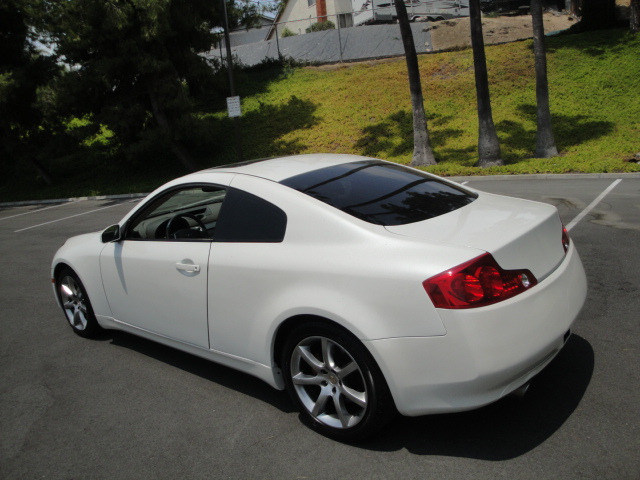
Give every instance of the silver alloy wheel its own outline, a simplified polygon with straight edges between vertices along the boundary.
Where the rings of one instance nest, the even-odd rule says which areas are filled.
[[[296,345],[291,356],[290,374],[297,396],[313,418],[327,426],[340,429],[350,428],[359,423],[366,414],[368,397],[366,383],[360,367],[347,350],[333,340],[318,335],[304,339]]]
[[[87,304],[81,288],[73,277],[66,275],[60,281],[59,286],[61,302],[66,316],[71,325],[74,329],[82,331],[87,328]]]

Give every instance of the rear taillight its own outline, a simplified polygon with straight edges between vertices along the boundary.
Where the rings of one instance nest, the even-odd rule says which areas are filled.
[[[567,229],[563,226],[562,235],[562,243],[565,253],[569,250],[570,240]]]
[[[423,286],[436,308],[458,309],[473,308],[493,304],[514,296],[528,289],[537,284],[537,280],[529,270],[505,270],[501,268],[491,254],[487,253],[428,279],[423,282]]]

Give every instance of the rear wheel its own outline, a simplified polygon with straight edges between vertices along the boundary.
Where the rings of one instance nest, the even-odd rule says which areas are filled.
[[[71,326],[74,332],[80,336],[87,338],[95,337],[102,329],[97,322],[87,294],[82,283],[77,276],[71,269],[66,268],[58,274],[56,281],[56,287],[58,295],[65,317]]]
[[[287,389],[300,408],[303,418],[311,427],[328,436],[347,441],[360,439],[371,434],[386,424],[396,411],[385,381],[374,360],[359,340],[344,330],[319,322],[313,322],[294,329],[287,340],[284,348],[282,362]]]

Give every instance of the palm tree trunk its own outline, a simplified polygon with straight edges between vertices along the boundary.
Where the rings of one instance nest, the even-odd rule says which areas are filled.
[[[631,0],[630,7],[630,31],[633,33],[637,33],[640,29],[640,0]]]
[[[479,127],[478,146],[479,159],[478,166],[485,167],[503,165],[501,157],[500,147],[495,126],[493,122],[489,90],[488,77],[482,29],[481,14],[479,0],[470,0],[469,4],[470,12],[470,18],[471,40],[473,53]]]
[[[549,158],[558,155],[552,130],[550,109],[549,104],[549,97],[547,73],[546,53],[544,41],[544,33],[543,16],[541,0],[531,0],[531,10],[533,30],[534,55],[535,59],[536,87],[537,109],[537,126],[535,156],[537,158]]]
[[[424,106],[417,55],[404,0],[394,0],[404,48],[409,80],[413,115],[414,148],[411,166],[419,166],[434,165],[437,163],[432,150],[429,144],[429,137]]]

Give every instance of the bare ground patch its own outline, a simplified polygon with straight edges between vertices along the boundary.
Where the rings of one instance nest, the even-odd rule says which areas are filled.
[[[485,44],[494,44],[511,42],[533,37],[531,15],[520,15],[518,16],[504,16],[492,18],[484,16],[482,20],[483,32]],[[470,47],[470,32],[469,17],[459,18],[431,23],[431,37],[433,51],[439,51]],[[555,12],[546,12],[544,16],[545,33],[568,29],[576,22],[575,18],[567,14]]]

